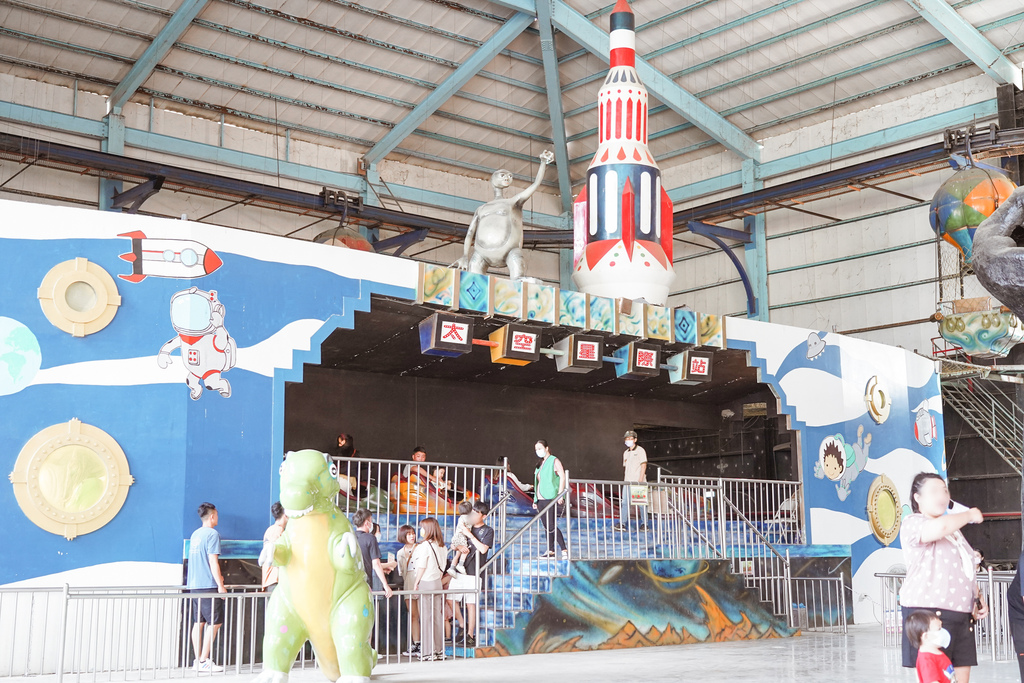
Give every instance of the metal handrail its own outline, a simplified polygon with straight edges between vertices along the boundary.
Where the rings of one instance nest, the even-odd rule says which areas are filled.
[[[784,556],[773,546],[763,534],[728,497],[723,496],[725,503],[733,509],[740,518],[761,540],[764,545],[778,558],[784,561],[788,566],[789,562],[788,555]]]
[[[539,514],[534,516],[522,527],[498,548],[478,570],[478,576],[482,576],[484,571],[494,564],[501,556],[502,558],[507,548],[512,548],[519,539],[527,533],[532,527],[542,523],[542,515]],[[557,504],[558,500],[564,497],[566,498],[566,509],[568,509],[568,497],[570,490],[567,482],[566,488],[562,491],[553,499],[551,504]],[[570,546],[570,542],[567,538],[566,544]],[[568,472],[566,472],[566,477],[568,480]]]

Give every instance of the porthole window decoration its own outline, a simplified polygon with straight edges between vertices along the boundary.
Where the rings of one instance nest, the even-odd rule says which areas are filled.
[[[20,451],[13,472],[9,475],[19,507],[32,522],[45,531],[63,536],[68,540],[103,527],[115,517],[125,502],[129,487],[134,483],[125,454],[116,441],[101,429],[73,419],[68,422],[51,426],[35,434]]]
[[[868,518],[872,531],[877,539],[888,547],[898,536],[900,530],[902,517],[902,506],[898,492],[894,483],[884,474],[877,477],[872,483],[868,491],[867,510]]]
[[[77,258],[56,265],[47,272],[37,292],[41,307],[48,320],[56,327],[78,338],[103,330],[113,319],[121,302],[114,279],[100,266],[83,258]]]

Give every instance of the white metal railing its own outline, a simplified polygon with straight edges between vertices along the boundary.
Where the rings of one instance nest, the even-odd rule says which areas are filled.
[[[211,674],[251,674],[261,672],[265,608],[269,595],[255,587],[232,587],[228,594],[193,593],[176,586],[71,588],[66,585],[61,588],[0,588],[0,678],[52,675],[58,680],[122,681],[182,678],[195,675],[192,667],[196,656],[192,645],[191,632],[197,599],[223,599],[223,623],[213,643],[211,658],[216,666]],[[413,621],[408,598],[424,606],[433,606],[446,633],[442,648],[446,658],[471,656],[472,642],[466,641],[472,633],[460,633],[453,643],[444,611],[447,604],[460,613],[459,604],[464,595],[476,596],[476,590],[445,590],[441,591],[395,591],[390,599],[374,592],[375,624],[372,640],[380,656],[378,664],[405,663],[422,659],[409,648],[421,632],[419,619]],[[316,667],[311,646],[304,644],[293,666],[300,668]]]
[[[374,515],[374,521],[381,526],[382,541],[402,541],[396,537],[402,525],[416,526],[423,517],[435,517],[442,528],[445,538],[450,538],[455,530],[459,514],[457,505],[463,501],[483,500],[498,508],[488,520],[500,540],[505,534],[505,508],[497,505],[507,491],[507,460],[501,465],[483,465],[395,460],[333,457],[333,462],[338,466],[341,491],[336,502],[345,515],[350,516],[359,508],[368,508]]]
[[[789,625],[802,630],[819,631],[845,634],[847,630],[845,584],[844,579],[840,577],[818,577],[812,578],[796,577],[790,579],[790,599],[792,603],[792,617]]]
[[[716,504],[717,484],[635,483],[601,480],[572,480],[569,486],[571,493],[570,524],[578,530],[571,554],[574,559],[593,560],[652,558],[674,559],[720,559],[725,557],[719,523],[720,511]],[[640,501],[630,502],[631,495],[640,496]]]
[[[749,522],[759,527],[767,538],[775,545],[803,545],[806,541],[805,526],[803,516],[803,491],[801,482],[755,479],[700,477],[666,475],[659,470],[658,482],[712,487],[722,491],[727,499],[733,502],[735,509],[743,513]],[[735,521],[736,517],[726,510],[726,521]]]
[[[1014,576],[1014,572],[998,572],[990,569],[979,574],[977,578],[982,595],[989,609],[988,615],[977,623],[974,630],[979,656],[988,655],[992,661],[1011,661],[1017,659],[1012,639],[1008,613],[1008,587]],[[902,635],[902,618],[899,592],[905,578],[905,573],[875,573],[881,581],[883,638],[883,647],[900,647]]]

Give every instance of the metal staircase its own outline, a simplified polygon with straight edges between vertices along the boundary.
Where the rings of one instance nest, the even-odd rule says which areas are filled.
[[[1017,474],[1021,476],[1024,460],[1024,411],[1016,403],[1013,397],[1002,388],[1001,383],[980,377],[944,379],[942,385],[943,401],[955,410],[962,418]]]

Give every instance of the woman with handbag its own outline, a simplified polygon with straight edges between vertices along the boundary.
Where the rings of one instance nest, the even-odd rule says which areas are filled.
[[[447,552],[441,527],[434,517],[426,517],[420,521],[419,528],[421,541],[413,552],[412,560],[416,573],[413,590],[433,593],[421,594],[419,599],[421,650],[420,659],[430,661],[444,659],[444,597],[440,592],[443,587],[441,581],[447,556]]]

